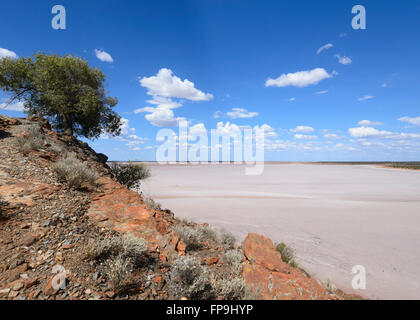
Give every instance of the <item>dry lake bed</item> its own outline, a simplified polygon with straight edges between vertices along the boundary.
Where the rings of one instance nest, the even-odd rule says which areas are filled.
[[[247,176],[243,165],[220,164],[216,165],[150,165],[153,175],[143,186],[143,192],[169,208],[179,217],[186,217],[198,222],[207,222],[216,227],[227,229],[243,240],[247,233],[254,232],[266,235],[276,242],[284,242],[295,248],[298,263],[315,277],[324,281],[328,280],[351,293],[352,269],[356,264],[364,266],[367,273],[366,290],[356,292],[367,297],[383,299],[420,299],[420,172],[407,170],[390,169],[364,165],[270,164],[266,164],[262,176]]]

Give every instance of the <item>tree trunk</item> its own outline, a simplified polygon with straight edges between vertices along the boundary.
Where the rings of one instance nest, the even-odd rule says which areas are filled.
[[[72,118],[71,114],[65,114],[64,117],[64,122],[65,128],[64,133],[69,135],[73,136],[73,129]]]

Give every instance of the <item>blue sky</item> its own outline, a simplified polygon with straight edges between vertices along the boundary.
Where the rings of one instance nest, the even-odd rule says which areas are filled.
[[[37,52],[72,54],[86,59],[91,66],[99,67],[107,76],[106,89],[120,101],[115,110],[126,120],[123,135],[117,139],[104,137],[89,143],[98,151],[109,155],[111,160],[154,160],[157,146],[156,135],[160,129],[170,127],[176,131],[178,119],[186,119],[196,131],[216,129],[226,132],[245,126],[265,126],[269,131],[265,143],[265,159],[281,161],[358,160],[420,160],[420,44],[418,38],[420,27],[420,2],[416,1],[254,1],[223,0],[201,1],[62,1],[9,1],[1,4],[0,19],[0,56],[29,56]],[[66,9],[66,30],[54,30],[51,26],[51,7],[61,3]],[[367,30],[353,30],[351,9],[356,3],[366,7]],[[21,117],[21,112],[2,109],[0,113]],[[19,109],[19,104],[6,108]],[[1,95],[3,108],[6,97]]]

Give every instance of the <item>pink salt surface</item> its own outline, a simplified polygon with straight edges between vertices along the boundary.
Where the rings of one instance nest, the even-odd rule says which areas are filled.
[[[236,234],[241,240],[251,231],[266,235],[276,242],[285,242],[295,249],[298,263],[312,275],[323,281],[329,280],[342,289],[372,298],[387,299],[420,299],[420,172],[405,170],[396,170],[364,165],[266,164],[263,175],[257,176],[246,176],[244,165],[151,165],[153,176],[143,185],[143,192],[173,211],[179,217],[186,217],[199,222],[208,222],[218,228],[224,228]],[[362,291],[353,291],[351,287],[353,265],[363,265],[367,272],[367,289]]]

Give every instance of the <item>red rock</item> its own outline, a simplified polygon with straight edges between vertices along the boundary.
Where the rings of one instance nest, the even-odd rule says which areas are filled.
[[[165,234],[169,232],[169,230],[167,222],[163,221],[162,221],[158,223],[156,227],[157,231],[162,234]]]
[[[28,237],[24,240],[23,244],[25,244],[23,245],[28,247],[30,246],[37,241],[37,237],[32,235]]]
[[[11,289],[10,288],[7,288],[0,290],[0,298],[2,298],[7,297],[10,292]]]
[[[28,298],[29,300],[34,299],[36,299],[39,295],[41,292],[42,291],[38,289],[29,293]]]
[[[52,278],[48,283],[46,287],[44,289],[44,294],[49,296],[54,295],[60,290],[58,289],[54,289],[53,286],[53,282],[54,278]]]
[[[262,264],[267,268],[272,271],[279,271],[284,270],[285,265],[281,258],[280,253],[275,250],[273,243],[270,239],[260,235],[251,233],[247,236],[243,245],[244,253],[246,257],[250,262],[255,261],[258,263]]]
[[[176,247],[176,251],[177,249],[178,254],[183,255],[185,255],[186,247],[186,245],[182,239],[177,243]]]
[[[212,257],[205,259],[205,261],[206,265],[210,266],[211,265],[217,264],[219,262],[219,258],[217,257]]]
[[[26,280],[24,285],[25,289],[27,289],[35,285],[39,282],[39,279],[35,278],[36,279],[30,279]]]
[[[161,276],[156,276],[151,280],[155,283],[162,283],[163,281],[163,277]]]
[[[74,247],[74,244],[66,244],[68,245],[63,245],[62,248],[66,250],[66,249],[70,249]]]
[[[247,285],[251,288],[255,296],[254,298],[268,300],[292,300],[329,299],[325,289],[315,280],[307,277],[305,273],[299,269],[293,268],[281,260],[281,255],[275,250],[271,240],[260,235],[254,234],[249,234],[245,240],[243,247],[245,256],[248,260],[243,265],[242,275]]]

